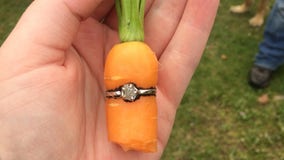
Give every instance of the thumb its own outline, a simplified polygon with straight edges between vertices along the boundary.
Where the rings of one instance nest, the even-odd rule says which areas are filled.
[[[0,70],[4,68],[9,68],[9,72],[18,72],[24,68],[32,68],[35,66],[43,65],[52,63],[62,65],[64,62],[65,57],[79,28],[80,22],[81,21],[89,16],[101,2],[103,0],[35,0],[28,8],[22,16],[15,28],[1,47],[0,52]]]

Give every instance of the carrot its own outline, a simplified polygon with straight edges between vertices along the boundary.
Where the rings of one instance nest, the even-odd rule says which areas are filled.
[[[121,43],[115,45],[109,52],[105,64],[104,78],[106,91],[106,109],[108,136],[109,140],[120,145],[125,151],[132,150],[147,152],[157,152],[157,106],[155,92],[158,76],[158,62],[154,53],[144,41],[143,43],[144,37],[143,25],[145,0],[116,0],[116,4],[119,21],[119,34]]]

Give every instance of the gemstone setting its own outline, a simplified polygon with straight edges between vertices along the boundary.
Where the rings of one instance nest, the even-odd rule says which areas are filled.
[[[139,93],[138,94],[138,90],[134,84],[130,83],[128,84],[126,84],[121,87],[121,96],[124,100],[129,101],[135,101]]]

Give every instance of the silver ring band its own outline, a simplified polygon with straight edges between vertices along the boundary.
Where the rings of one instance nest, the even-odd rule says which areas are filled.
[[[128,83],[124,85],[115,90],[112,90],[106,91],[106,97],[109,98],[121,98],[125,101],[132,102],[136,100],[141,96],[155,96],[156,94],[156,88],[141,89],[137,88],[135,84],[131,83]]]

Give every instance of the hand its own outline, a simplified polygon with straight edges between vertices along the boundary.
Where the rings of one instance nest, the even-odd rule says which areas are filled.
[[[0,49],[0,159],[7,160],[15,159],[32,160],[53,160],[57,159],[64,160],[104,160],[113,159],[117,160],[154,159],[159,159],[165,147],[173,125],[177,107],[199,61],[206,44],[214,20],[219,0],[149,0],[146,5],[145,26],[145,40],[156,53],[159,60],[159,77],[157,98],[158,102],[158,152],[151,154],[140,153],[135,151],[125,152],[119,147],[107,140],[107,135],[105,118],[103,72],[104,62],[106,55],[112,46],[118,42],[116,19],[112,0],[35,0],[25,12],[15,28]]]

